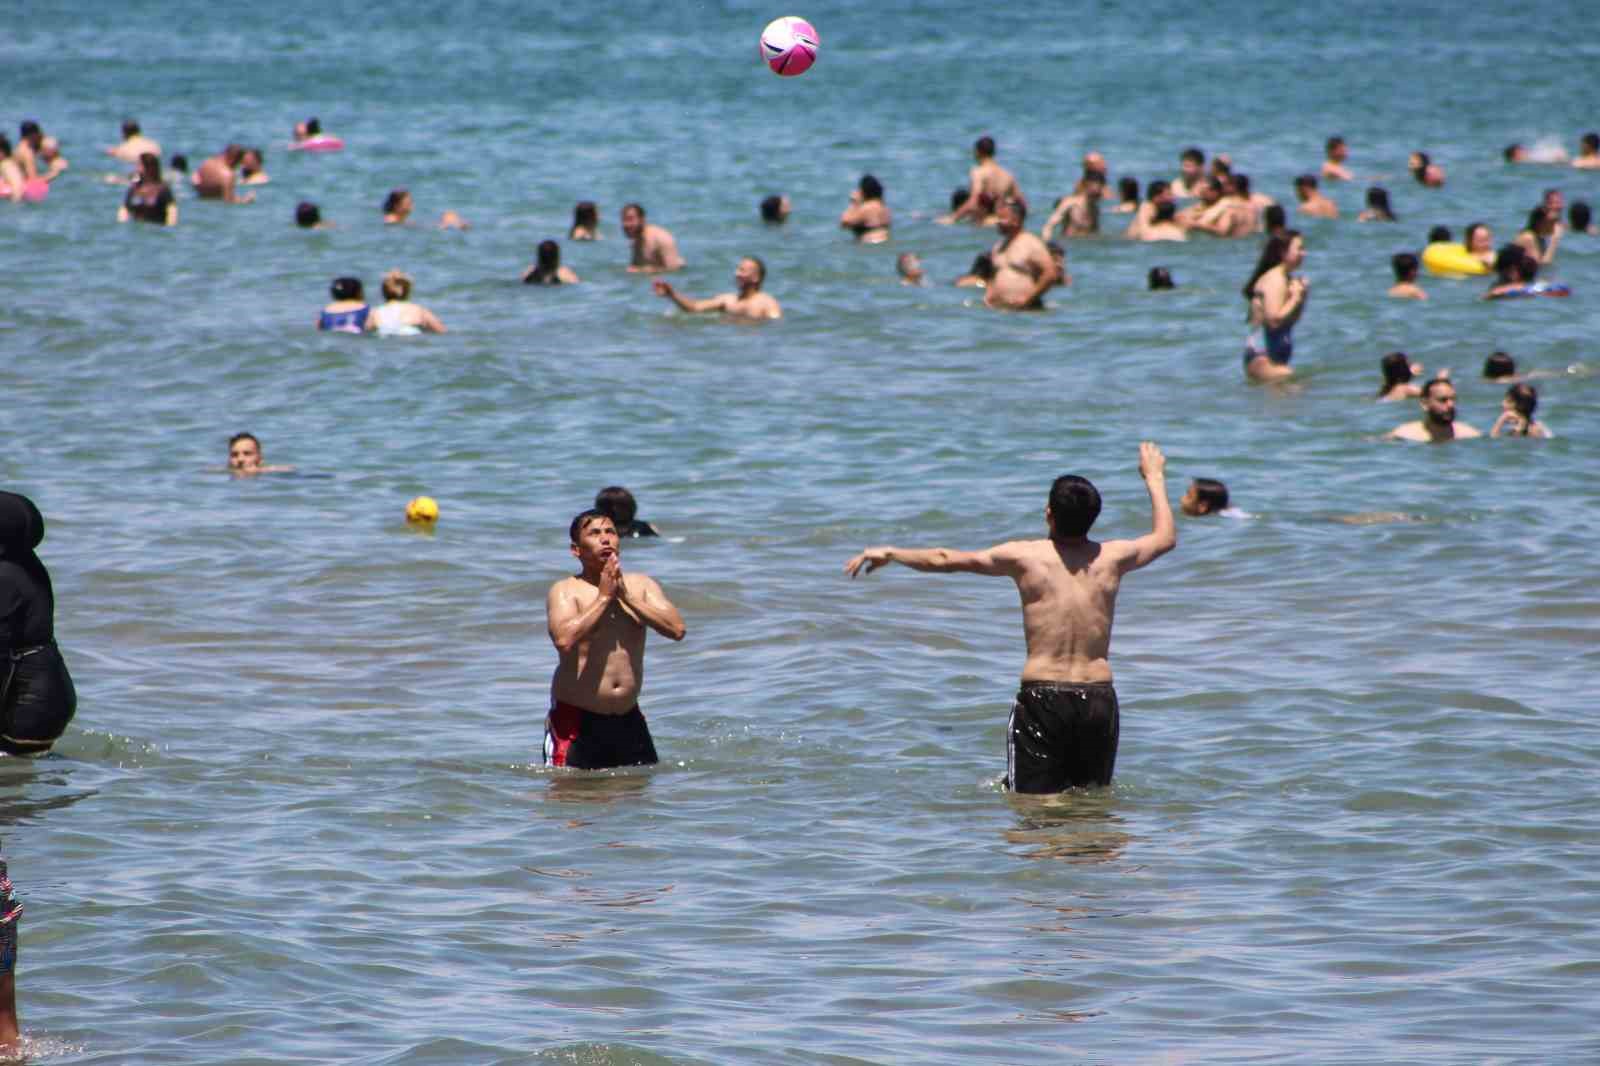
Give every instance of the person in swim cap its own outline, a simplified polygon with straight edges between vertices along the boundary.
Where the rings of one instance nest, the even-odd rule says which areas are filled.
[[[48,752],[75,714],[76,700],[74,685],[54,638],[54,590],[48,572],[34,551],[44,537],[44,519],[28,496],[0,491],[0,640],[3,644],[0,672],[0,751],[15,755],[38,755]]]

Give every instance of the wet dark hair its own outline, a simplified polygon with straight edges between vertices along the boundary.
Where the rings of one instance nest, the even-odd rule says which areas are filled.
[[[1137,203],[1139,199],[1139,182],[1134,176],[1122,176],[1118,183],[1120,197],[1123,202]]]
[[[1383,382],[1378,391],[1379,398],[1385,396],[1394,386],[1410,382],[1414,376],[1408,356],[1403,352],[1395,351],[1387,354],[1380,359],[1380,367],[1383,377]]]
[[[646,212],[644,207],[640,204],[636,202],[630,202],[623,205],[620,213],[625,213],[631,209],[637,213],[642,222],[646,217]]]
[[[1209,478],[1195,477],[1193,482],[1198,500],[1207,504],[1206,513],[1212,513],[1225,509],[1229,506],[1229,493],[1226,485],[1220,480]]]
[[[763,261],[758,257],[752,255],[743,257],[748,259],[756,265],[758,270],[758,285],[763,284],[767,273],[767,269]]]
[[[141,130],[140,124],[134,119],[129,118],[124,120],[121,126],[122,134],[124,139],[140,134]]]
[[[1549,214],[1543,206],[1539,206],[1530,211],[1525,229],[1537,234],[1542,226],[1553,222]]]
[[[1086,479],[1075,475],[1062,475],[1053,482],[1048,499],[1055,535],[1059,538],[1075,538],[1085,536],[1100,513],[1101,507],[1100,495],[1094,485]]]
[[[179,153],[172,156],[169,161],[170,168],[181,173],[187,173],[189,168],[188,160],[186,155]]]
[[[985,280],[991,280],[995,276],[996,270],[991,255],[987,253],[980,253],[974,259],[967,273]]]
[[[1443,385],[1454,388],[1453,384],[1448,378],[1440,377],[1435,377],[1424,384],[1422,388],[1421,395],[1421,399],[1427,399],[1431,397],[1431,393],[1435,387]]]
[[[1318,186],[1318,182],[1316,176],[1309,174],[1302,174],[1293,179],[1293,185],[1297,191],[1307,188],[1315,190]]]
[[[760,214],[763,220],[770,224],[781,224],[784,220],[782,213],[782,197],[778,195],[770,195],[760,202]]]
[[[322,132],[319,119],[315,117],[311,117],[306,120],[305,125],[306,133],[308,137],[320,135]]]
[[[1168,222],[1175,220],[1177,208],[1173,201],[1163,201],[1156,205],[1152,220],[1156,222]]]
[[[1431,162],[1429,155],[1424,152],[1418,151],[1413,153],[1417,158],[1417,163],[1411,167],[1411,171],[1418,181],[1422,181],[1424,172]]]
[[[1233,173],[1231,176],[1234,186],[1236,194],[1248,199],[1251,194],[1251,180],[1249,175],[1244,173]]]
[[[25,140],[37,136],[42,136],[42,132],[37,122],[33,120],[24,120],[20,123],[19,130],[19,140]]]
[[[573,228],[583,227],[594,228],[598,227],[598,210],[596,204],[591,201],[581,201],[575,204],[572,224]]]
[[[1205,160],[1205,153],[1198,147],[1189,147],[1182,152],[1180,158],[1187,161],[1192,161],[1199,164],[1204,164]]]
[[[1428,243],[1433,243],[1450,242],[1452,238],[1451,230],[1445,226],[1439,225],[1431,228],[1428,235]]]
[[[1146,199],[1152,200],[1166,192],[1170,189],[1170,182],[1158,179],[1150,182],[1146,187]]]
[[[1521,257],[1514,266],[1516,279],[1524,284],[1533,282],[1537,277],[1540,267],[1538,259],[1525,253]]]
[[[1168,269],[1161,266],[1151,267],[1148,276],[1148,287],[1149,291],[1170,290],[1175,289],[1175,284]]]
[[[866,174],[860,179],[859,188],[864,200],[881,200],[884,191],[883,187],[876,177],[870,174]]]
[[[1581,137],[1580,142],[1581,146],[1592,151],[1600,151],[1600,132],[1588,132]]]
[[[408,190],[404,188],[395,188],[387,195],[383,202],[382,209],[383,213],[388,214],[394,213],[398,208],[404,197],[408,195]]]
[[[1514,376],[1516,372],[1514,359],[1507,353],[1503,351],[1495,351],[1486,358],[1483,368],[1482,376],[1487,379],[1501,378]]]
[[[974,149],[978,154],[986,156],[994,156],[996,149],[995,143],[992,137],[984,135],[977,140],[974,145]]]
[[[1528,257],[1524,249],[1517,244],[1509,243],[1502,246],[1498,249],[1493,267],[1497,275],[1498,283],[1508,283],[1517,279],[1521,262]]]
[[[560,264],[560,246],[554,239],[547,239],[540,242],[536,251],[536,262],[540,271],[554,271],[558,269]]]
[[[1514,162],[1518,153],[1521,151],[1522,147],[1520,143],[1512,143],[1503,150],[1503,157],[1506,162]]]
[[[1372,186],[1366,192],[1366,206],[1370,209],[1381,214],[1385,221],[1397,221],[1390,206],[1387,190],[1380,186]]]
[[[1341,136],[1335,135],[1328,138],[1325,143],[1325,153],[1331,153],[1337,147],[1344,145],[1346,140]]]
[[[228,447],[231,451],[232,446],[244,440],[249,440],[257,445],[258,451],[260,450],[260,441],[253,433],[247,432],[239,432],[230,437],[228,441]]]
[[[1232,175],[1232,164],[1221,155],[1212,158],[1210,169],[1213,177],[1228,176]]]
[[[1586,232],[1591,222],[1592,215],[1590,205],[1584,201],[1575,201],[1569,207],[1568,215],[1570,227],[1573,231]]]
[[[139,155],[139,160],[141,169],[138,181],[142,183],[147,182],[159,183],[162,179],[161,170],[161,159],[153,153],[146,152]]]
[[[1464,230],[1462,243],[1465,247],[1470,248],[1474,234],[1479,230],[1487,228],[1486,224],[1480,221],[1469,224]]]
[[[1415,254],[1408,252],[1401,252],[1392,256],[1391,264],[1396,280],[1401,282],[1412,281],[1417,277],[1419,269],[1419,259]]]
[[[1511,399],[1518,413],[1526,419],[1531,421],[1538,402],[1537,390],[1531,385],[1524,383],[1512,384],[1505,395]]]
[[[1286,226],[1287,218],[1285,209],[1280,204],[1271,204],[1263,211],[1263,222],[1265,229],[1269,232],[1274,229]]]
[[[0,160],[10,155],[12,150],[12,145],[9,139],[4,134],[0,134]]]
[[[1300,238],[1301,234],[1296,230],[1285,230],[1282,234],[1268,239],[1265,244],[1252,274],[1242,290],[1243,296],[1247,301],[1253,298],[1256,284],[1265,273],[1282,264],[1293,241]]]
[[[297,225],[306,228],[315,227],[321,220],[320,209],[316,204],[308,201],[303,201],[297,205],[294,216]]]
[[[364,300],[364,292],[362,284],[358,278],[346,276],[335,278],[330,287],[330,292],[334,300],[338,301],[347,300]]]
[[[598,519],[604,519],[611,522],[615,528],[616,520],[611,514],[597,508],[591,508],[581,512],[575,516],[569,525],[569,538],[571,543],[576,545],[581,534],[589,522]]]
[[[594,511],[610,517],[620,530],[633,523],[637,512],[637,503],[631,492],[624,487],[612,485],[602,489],[596,494],[594,502]]]
[[[952,191],[950,198],[950,209],[953,211],[963,206],[970,196],[970,190],[966,187],[959,187]]]

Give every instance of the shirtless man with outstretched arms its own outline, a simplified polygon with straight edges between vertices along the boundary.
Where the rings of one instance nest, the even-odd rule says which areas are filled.
[[[581,573],[555,583],[547,597],[548,631],[560,658],[552,682],[552,705],[546,720],[544,754],[547,765],[594,769],[658,762],[649,730],[636,700],[642,685],[646,626],[677,642],[687,634],[682,618],[655,580],[643,574],[623,573],[620,564],[618,534],[612,519],[596,509],[578,514],[569,527],[572,554],[580,561]]]
[[[850,577],[897,562],[924,572],[960,572],[1009,577],[1016,583],[1021,599],[1026,647],[1020,687],[1007,728],[1008,786],[1018,792],[1057,792],[1072,786],[1111,783],[1119,733],[1119,715],[1108,655],[1116,600],[1122,576],[1145,566],[1176,546],[1176,528],[1164,481],[1164,456],[1153,442],[1141,442],[1139,468],[1152,500],[1152,531],[1136,539],[1095,542],[1086,535],[1100,511],[1100,496],[1090,481],[1069,474],[1054,481],[1044,514],[1049,538],[1009,542],[976,552],[884,546],[867,549],[844,565]]]
[[[669,299],[684,312],[699,313],[718,311],[730,317],[754,320],[778,319],[782,317],[781,307],[775,298],[761,290],[767,272],[763,262],[755,257],[746,257],[740,260],[735,273],[736,291],[702,299],[687,297],[680,293],[669,282],[658,280],[653,283],[653,291],[658,295]]]

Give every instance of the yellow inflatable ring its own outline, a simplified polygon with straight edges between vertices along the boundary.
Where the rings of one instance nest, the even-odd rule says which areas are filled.
[[[1468,276],[1488,275],[1492,270],[1470,254],[1462,244],[1437,242],[1426,246],[1421,257],[1423,266],[1429,273],[1437,276],[1458,278]]]

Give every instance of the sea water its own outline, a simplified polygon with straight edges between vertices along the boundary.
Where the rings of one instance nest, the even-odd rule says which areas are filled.
[[[1600,174],[1502,163],[1506,143],[1575,142],[1591,125],[1596,44],[1579,4],[1394,7],[1038,5],[992,11],[956,3],[814,4],[822,57],[804,78],[777,79],[757,62],[757,33],[780,10],[743,2],[661,5],[461,2],[416,12],[295,0],[257,6],[69,1],[14,8],[0,52],[7,132],[29,117],[62,139],[71,167],[41,206],[0,205],[0,484],[37,499],[80,711],[50,759],[0,761],[3,850],[24,901],[18,1006],[36,1061],[74,1063],[1580,1062],[1600,1056],[1596,724],[1600,599],[1595,587],[1598,240],[1570,234],[1551,272],[1572,298],[1485,304],[1482,283],[1426,280],[1427,304],[1387,301],[1390,255],[1480,219],[1509,240],[1547,186],[1600,203]],[[890,569],[850,582],[841,565],[869,543],[970,547],[1039,534],[1049,480],[1077,471],[1105,494],[1097,534],[1134,537],[1150,528],[1138,440],[1161,443],[1174,500],[1194,476],[1222,477],[1246,518],[1181,519],[1178,549],[1124,584],[1113,655],[1124,720],[1114,787],[1042,799],[1003,793],[1003,724],[1023,658],[1016,595],[1009,582]],[[1312,297],[1296,335],[1296,389],[1247,387],[1240,371],[1247,280],[1258,239],[1139,246],[1112,237],[1068,242],[1072,281],[1042,314],[998,315],[951,282],[993,235],[934,223],[987,132],[1042,217],[1094,148],[1116,177],[1172,178],[1182,147],[1221,151],[1280,202],[1338,133],[1361,180],[1331,189],[1340,220],[1302,220]],[[652,637],[643,701],[661,766],[601,775],[544,770],[538,755],[553,655],[541,601],[573,566],[566,523],[610,483],[628,485],[666,538],[624,546],[624,567],[656,576],[689,625],[682,645]],[[1417,408],[1373,402],[1385,351],[1454,371],[1462,420],[1487,430],[1505,390],[1478,377],[1495,348],[1532,370],[1554,439],[1405,447],[1376,439]],[[231,141],[264,146],[271,180],[242,208],[181,198],[176,229],[117,224],[109,145],[127,115],[193,166]],[[672,281],[693,297],[729,290],[739,257],[760,255],[786,317],[754,328],[680,314],[630,273],[616,213],[635,199],[675,234],[689,266]],[[399,267],[450,333],[386,341],[314,332],[330,279]],[[891,243],[859,248],[835,224],[855,182],[870,171],[896,214]],[[241,429],[299,474],[234,481],[216,470]],[[584,281],[554,290],[518,284],[547,236]],[[336,155],[285,152],[291,124],[314,114],[348,146]],[[573,203],[600,203],[603,241],[565,242]],[[1355,223],[1367,184],[1389,188],[1398,225]],[[404,526],[404,502],[426,492],[443,508],[431,535]],[[383,227],[380,202],[396,186],[414,193],[414,225]],[[1404,170],[1415,149],[1447,168],[1445,188],[1425,191]],[[335,228],[308,234],[290,222],[296,202],[314,200]],[[774,192],[794,201],[787,226],[764,227],[755,206]],[[899,286],[893,260],[921,256],[931,284]],[[1175,293],[1144,291],[1154,265],[1178,279]],[[471,230],[433,228],[450,208]]]

